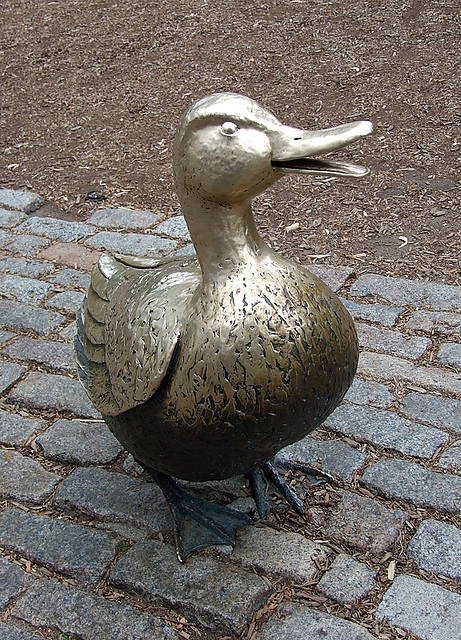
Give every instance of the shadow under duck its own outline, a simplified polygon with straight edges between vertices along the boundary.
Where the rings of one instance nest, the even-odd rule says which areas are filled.
[[[231,93],[218,93],[197,101],[182,117],[174,141],[174,168],[177,191],[197,256],[187,258],[145,259],[119,255],[102,255],[92,274],[89,290],[78,316],[75,346],[80,378],[89,396],[115,436],[161,487],[173,514],[178,557],[181,561],[191,552],[212,544],[234,544],[236,528],[251,522],[248,516],[186,493],[172,477],[192,481],[220,480],[243,473],[250,477],[261,518],[267,509],[264,475],[300,514],[303,510],[302,502],[286,484],[271,461],[280,449],[304,437],[326,419],[342,400],[354,377],[358,358],[358,342],[352,318],[335,295],[319,278],[273,251],[259,236],[252,217],[251,200],[288,172],[358,178],[369,172],[363,167],[316,157],[352,143],[373,131],[371,122],[361,121],[313,132],[282,125],[276,117],[249,98]]]

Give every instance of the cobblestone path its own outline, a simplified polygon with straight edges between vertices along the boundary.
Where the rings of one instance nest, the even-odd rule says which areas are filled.
[[[191,253],[183,218],[164,219],[150,212],[119,209],[97,211],[85,224],[29,215],[43,203],[35,194],[0,189],[0,637],[4,640],[72,639],[93,640],[215,639],[298,640],[359,640],[409,638],[428,640],[461,640],[461,287],[366,274],[357,278],[350,268],[311,266],[342,297],[356,321],[362,349],[358,375],[345,400],[322,429],[280,453],[281,458],[310,463],[331,474],[336,481],[306,491],[307,516],[302,519],[281,507],[274,509],[265,521],[241,531],[236,549],[209,550],[180,565],[174,556],[169,512],[161,494],[115,440],[88,401],[76,378],[71,345],[74,315],[89,282],[89,272],[102,250],[152,256]],[[202,495],[247,511],[253,509],[243,478],[199,486]],[[302,491],[304,478],[293,477]]]

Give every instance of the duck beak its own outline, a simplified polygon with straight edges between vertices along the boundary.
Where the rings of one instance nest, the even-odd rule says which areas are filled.
[[[289,172],[348,177],[361,177],[368,174],[369,170],[365,167],[344,162],[332,161],[317,157],[342,148],[372,133],[374,125],[368,121],[360,121],[317,131],[309,131],[283,126],[272,134],[271,138],[272,150],[272,165],[276,171],[283,173]]]

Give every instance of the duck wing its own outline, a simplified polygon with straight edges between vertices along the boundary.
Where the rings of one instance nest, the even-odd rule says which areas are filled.
[[[83,304],[77,316],[77,334],[74,341],[79,377],[95,407],[104,415],[115,416],[147,401],[159,387],[166,373],[182,330],[190,316],[190,306],[193,295],[201,281],[201,271],[196,258],[180,258],[153,260],[121,256],[102,255],[92,273],[90,286]]]

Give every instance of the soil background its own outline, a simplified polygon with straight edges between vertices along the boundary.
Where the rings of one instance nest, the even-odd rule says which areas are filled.
[[[233,91],[249,95],[274,112],[285,124],[315,129],[359,119],[372,119],[376,126],[376,134],[335,156],[371,167],[371,174],[359,182],[311,177],[286,177],[255,201],[255,217],[262,234],[275,249],[304,262],[352,265],[358,273],[368,271],[461,285],[460,251],[461,217],[460,213],[461,7],[459,0],[341,0],[220,0],[183,0],[115,2],[111,0],[9,0],[0,3],[2,28],[0,36],[1,107],[0,122],[0,185],[11,188],[32,189],[48,199],[38,214],[84,220],[98,207],[130,206],[176,216],[180,211],[172,180],[171,151],[174,129],[180,115],[195,99],[216,91]],[[84,200],[88,191],[97,189],[107,196],[102,206]]]

